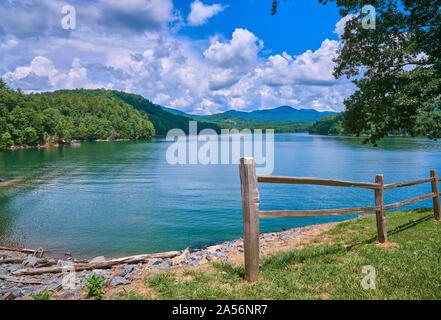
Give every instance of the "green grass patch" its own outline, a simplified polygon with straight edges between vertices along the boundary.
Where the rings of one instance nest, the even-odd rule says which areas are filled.
[[[146,276],[145,283],[152,295],[143,297],[133,292],[122,298],[169,299],[338,299],[441,299],[441,222],[435,222],[431,208],[414,210],[387,213],[388,246],[379,246],[377,242],[375,215],[368,215],[355,220],[344,222],[319,236],[312,242],[301,249],[288,251],[277,252],[260,260],[259,280],[255,284],[250,284],[243,280],[244,274],[244,266],[234,266],[228,263],[217,263],[205,271],[185,271],[181,277],[172,272]],[[376,274],[376,288],[365,290],[360,283],[367,274],[362,272],[364,266],[374,266]]]

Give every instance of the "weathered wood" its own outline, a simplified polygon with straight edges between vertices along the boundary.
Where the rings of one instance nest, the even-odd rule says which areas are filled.
[[[330,216],[356,214],[371,212],[373,212],[379,209],[380,207],[372,206],[370,207],[347,208],[337,209],[311,210],[302,210],[298,211],[286,210],[262,211],[259,211],[259,218],[264,218],[299,217],[309,217]]]
[[[2,246],[0,246],[0,250],[12,251],[26,253],[40,254],[40,258],[42,256],[44,251],[43,248],[39,248],[38,250],[22,248],[14,248]]]
[[[10,259],[6,259],[0,260],[0,264],[15,264],[22,263],[28,258],[12,258]],[[46,264],[50,262],[46,259],[38,259],[37,262],[37,264]]]
[[[320,185],[327,186],[350,187],[354,187],[372,189],[377,189],[379,188],[378,184],[361,182],[357,182],[338,180],[324,179],[318,178],[296,177],[274,176],[266,176],[262,175],[258,177],[258,182],[265,183],[274,183],[297,184],[301,184]]]
[[[432,191],[434,194],[433,200],[433,204],[434,216],[437,221],[441,220],[441,210],[440,205],[439,186],[437,172],[437,170],[431,170],[431,173],[430,171],[432,181],[431,182],[432,187]]]
[[[172,258],[181,254],[180,250],[161,253],[140,255],[121,258],[111,260],[103,262],[90,263],[84,264],[74,264],[73,267],[75,271],[79,271],[97,269],[106,269],[116,265],[130,263],[136,263],[145,261],[149,259],[158,258],[164,259],[168,258]],[[18,275],[33,275],[49,273],[62,273],[66,268],[58,266],[56,267],[21,269],[14,272],[11,274]]]
[[[250,282],[254,282],[257,280],[259,267],[259,219],[258,215],[259,205],[259,196],[256,169],[256,163],[254,158],[241,158],[240,161],[239,168],[241,187],[243,213],[244,233],[245,279]]]
[[[390,189],[404,187],[416,185],[430,182],[434,179],[431,178],[427,178],[425,179],[421,179],[412,181],[389,184],[386,184],[384,187],[385,191],[387,189]]]
[[[416,197],[402,201],[390,204],[385,206],[385,210],[389,210],[393,209],[407,205],[418,202],[426,200],[434,197],[436,195],[433,193],[429,193],[431,194],[428,194]]]
[[[384,196],[384,175],[377,175],[375,181],[376,183],[380,185],[380,188],[375,190],[375,205],[380,208],[376,212],[377,232],[378,236],[378,240],[381,244],[387,241],[386,219],[385,215]]]
[[[37,279],[29,279],[13,277],[4,275],[0,275],[0,280],[3,280],[11,282],[26,284],[41,284],[39,285],[47,284]]]
[[[20,248],[14,248],[10,247],[0,246],[0,250],[13,251],[27,253],[40,253],[41,251],[40,249],[36,250],[32,249]]]

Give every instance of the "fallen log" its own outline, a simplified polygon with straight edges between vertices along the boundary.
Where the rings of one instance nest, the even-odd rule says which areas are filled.
[[[22,248],[12,248],[8,247],[0,246],[0,250],[12,251],[26,253],[30,253],[35,254],[39,253],[40,255],[41,258],[42,256],[44,251],[43,248],[39,248],[38,250]]]
[[[47,283],[45,283],[35,279],[22,279],[15,277],[0,275],[0,279],[3,280],[11,282],[27,284],[38,284],[42,285]]]
[[[130,263],[136,263],[145,261],[150,259],[157,258],[163,259],[172,258],[181,254],[181,251],[171,251],[169,252],[150,254],[139,255],[121,258],[111,260],[103,262],[99,262],[80,264],[73,264],[72,266],[75,271],[91,270],[96,269],[106,269],[116,265]],[[33,268],[25,269],[21,269],[14,272],[11,274],[18,275],[35,275],[49,273],[61,273],[67,270],[66,267],[56,266],[58,267]]]
[[[15,264],[22,263],[28,258],[12,258],[10,259],[6,259],[0,260],[0,264]],[[45,265],[49,263],[54,264],[57,262],[50,261],[46,259],[39,259],[38,258],[36,267],[40,267],[37,265]]]
[[[12,264],[21,263],[25,261],[27,259],[25,258],[19,258],[15,259],[11,258],[12,259],[6,259],[0,260],[0,264]]]

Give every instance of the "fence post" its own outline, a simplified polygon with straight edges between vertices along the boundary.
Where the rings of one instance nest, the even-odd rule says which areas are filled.
[[[437,170],[431,170],[430,174],[432,179],[431,183],[432,187],[432,192],[436,194],[433,198],[433,204],[434,216],[437,221],[441,220],[440,198],[439,193],[439,185],[438,181]]]
[[[258,279],[259,259],[259,219],[258,215],[259,205],[259,198],[258,185],[256,171],[256,163],[254,158],[241,158],[239,166],[241,187],[243,214],[244,238],[245,273],[245,279],[250,282],[254,282]]]
[[[384,202],[384,175],[376,175],[375,182],[380,185],[380,189],[375,189],[375,205],[380,207],[376,214],[378,240],[381,244],[387,241],[386,219],[385,215]]]

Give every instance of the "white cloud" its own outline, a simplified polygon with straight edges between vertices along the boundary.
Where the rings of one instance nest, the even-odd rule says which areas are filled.
[[[216,15],[225,9],[226,7],[219,4],[208,5],[204,5],[201,1],[195,0],[191,5],[191,11],[187,19],[189,25],[194,26],[198,26],[207,23],[210,18]]]
[[[170,23],[177,19],[171,0],[136,0],[125,5],[115,0],[98,0],[94,2],[78,2],[80,12],[90,11],[77,22],[77,31],[61,35],[49,28],[45,31],[46,37],[30,36],[24,33],[14,34],[12,28],[5,34],[1,34],[4,21],[0,23],[0,74],[13,89],[19,87],[26,91],[40,91],[67,88],[110,88],[140,94],[156,103],[188,112],[203,114],[225,111],[231,109],[250,110],[289,105],[299,108],[316,108],[322,110],[342,110],[342,100],[354,89],[348,80],[335,80],[332,75],[333,64],[332,60],[339,45],[337,41],[325,39],[320,47],[295,56],[287,52],[266,56],[263,52],[263,41],[250,30],[238,28],[226,39],[216,35],[210,39],[194,41],[170,30]],[[148,13],[157,15],[156,23],[148,25],[141,23],[130,24],[129,18],[139,19]],[[108,14],[108,22],[99,20]],[[0,11],[6,6],[0,2]],[[42,3],[48,0],[35,0]]]
[[[233,33],[232,38],[230,41],[223,43],[215,39],[209,48],[204,52],[204,56],[216,65],[220,67],[246,67],[254,64],[257,60],[259,50],[263,47],[263,41],[259,40],[253,33],[245,29],[237,28]]]
[[[322,85],[331,85],[336,82],[332,74],[334,64],[332,60],[336,57],[336,52],[339,47],[338,41],[326,39],[322,43],[320,48],[315,51],[308,50],[304,53],[296,57],[291,56],[285,52],[281,55],[270,56],[265,64],[257,70],[257,72],[265,84],[271,86],[278,86],[299,84]]]
[[[359,13],[355,13],[357,14],[350,14],[343,17],[336,23],[335,28],[333,32],[339,36],[340,38],[344,32],[345,27],[346,23],[352,19],[354,17],[358,17],[359,15]]]

